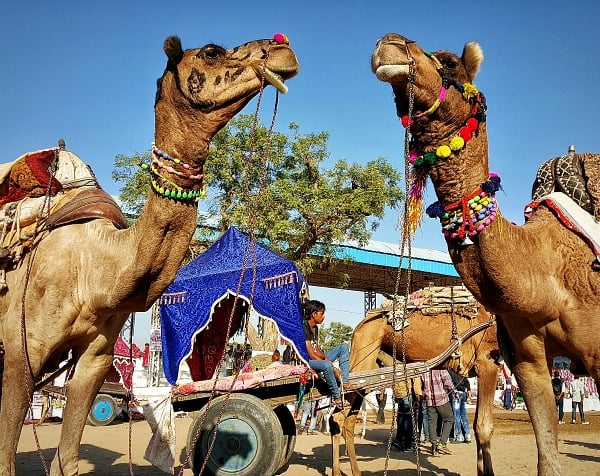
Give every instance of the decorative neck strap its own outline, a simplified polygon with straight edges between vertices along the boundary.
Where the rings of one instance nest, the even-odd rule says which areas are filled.
[[[152,164],[142,164],[141,168],[149,172],[151,177],[151,185],[153,190],[160,195],[169,198],[181,201],[193,201],[197,202],[206,195],[203,179],[202,166],[195,166],[187,164],[179,159],[175,158],[155,147],[154,142],[152,145]],[[183,178],[192,181],[198,182],[198,186],[191,189],[187,189],[182,187],[163,175],[164,171],[168,174]]]
[[[444,159],[450,157],[453,152],[458,152],[463,149],[473,136],[478,129],[480,123],[485,121],[485,110],[486,112],[485,98],[482,93],[478,92],[474,85],[470,84],[469,94],[463,93],[464,97],[474,98],[474,103],[469,117],[463,126],[457,131],[448,144],[444,144],[439,146],[433,151],[419,155],[413,141],[411,141],[413,146],[409,152],[409,160],[415,167],[426,166],[432,166],[440,159]],[[408,115],[401,118],[402,125],[406,128],[408,124]],[[414,121],[415,120],[411,120],[411,125]]]
[[[496,173],[490,173],[489,180],[485,182],[472,193],[464,196],[458,201],[445,206],[441,202],[436,202],[427,207],[426,213],[432,218],[439,218],[441,222],[444,236],[457,240],[462,240],[461,245],[469,245],[474,243],[470,240],[492,223],[499,213],[495,196],[495,192],[501,189],[501,179]]]
[[[461,84],[455,82],[455,87],[463,93],[463,98],[472,104],[470,114],[464,125],[457,131],[448,144],[438,146],[436,150],[418,155],[415,143],[414,136],[410,139],[408,159],[413,166],[411,172],[411,178],[407,208],[404,220],[406,229],[409,235],[413,235],[421,220],[424,192],[429,168],[437,163],[438,159],[445,159],[465,148],[467,142],[469,142],[478,129],[480,123],[485,121],[487,108],[484,95],[473,85],[469,83]],[[403,126],[409,130],[414,121],[406,116],[402,116],[401,121]]]

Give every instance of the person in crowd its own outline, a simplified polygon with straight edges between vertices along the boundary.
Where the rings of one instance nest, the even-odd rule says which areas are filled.
[[[33,424],[36,426],[40,426],[44,425],[51,405],[50,394],[46,391],[42,389],[41,391],[42,395],[42,407],[40,417],[36,423]]]
[[[235,360],[233,347],[230,344],[224,356],[224,361],[222,365],[222,376],[226,377],[228,376],[232,376],[234,372],[235,364]]]
[[[243,348],[241,357],[242,367],[246,364],[245,363],[249,362],[252,357],[252,348],[250,344],[246,343]]]
[[[409,452],[416,450],[413,431],[413,414],[418,422],[418,414],[423,394],[421,380],[419,376],[411,379],[401,379],[394,385],[394,396],[397,407],[397,431],[395,440],[392,445],[400,451]]]
[[[378,407],[376,421],[376,423],[381,424],[385,424],[385,409],[387,402],[387,396],[386,387],[383,387],[376,391],[376,399]]]
[[[583,407],[585,396],[584,382],[580,378],[579,376],[575,376],[574,380],[570,383],[570,393],[572,400],[572,419],[571,423],[574,424],[576,423],[576,417],[577,409],[579,409],[579,413],[581,421],[581,424],[585,425],[589,423],[585,419]]]
[[[275,364],[282,365],[280,351],[277,349],[275,349],[272,354],[271,358],[272,362],[271,365]]]
[[[332,404],[341,409],[346,405],[342,398],[340,389],[338,385],[338,379],[342,381],[342,385],[343,389],[348,391],[356,389],[355,385],[347,383],[349,376],[349,346],[345,343],[339,345],[325,352],[320,348],[319,339],[318,326],[323,323],[325,316],[325,304],[317,300],[310,300],[304,304],[304,333],[309,361],[309,366],[314,370],[321,373],[329,388],[332,398]],[[335,368],[332,363],[337,360],[339,364],[339,368]]]
[[[142,356],[142,367],[147,370],[149,363],[150,351],[150,347],[149,343],[145,343],[144,350]]]
[[[449,369],[448,371],[455,387],[456,391],[454,397],[453,407],[454,411],[454,443],[469,443],[472,441],[471,436],[471,431],[466,409],[466,403],[471,397],[471,389],[469,379],[460,375],[461,368],[460,365],[457,369],[458,373]]]
[[[505,383],[505,389],[501,392],[501,397],[504,409],[512,411],[515,407],[515,397],[513,388],[510,383]]]
[[[454,417],[450,400],[450,395],[455,392],[455,389],[450,376],[446,369],[431,370],[423,375],[423,390],[427,403],[427,410],[429,422],[429,437],[431,445],[431,453],[434,457],[440,454],[451,454],[448,444],[449,436],[452,430]],[[441,434],[438,440],[436,433],[436,423],[439,415],[442,419],[442,425]]]
[[[419,433],[419,441],[424,442],[429,440],[429,421],[427,413],[426,399],[422,397],[419,407],[418,421]]]
[[[554,370],[552,381],[552,386],[558,412],[558,424],[561,425],[565,423],[563,420],[564,416],[564,406],[563,408],[564,401],[564,397],[566,389],[563,381],[558,370]]]
[[[283,353],[282,358],[284,364],[291,364],[292,362],[292,350],[290,345],[288,344],[285,349]]]
[[[234,360],[234,373],[239,371],[242,367],[244,365],[244,361],[243,356],[244,352],[239,343],[237,343],[235,348],[233,352]]]
[[[308,429],[306,432],[307,435],[311,435],[316,434],[315,430],[317,422],[317,414],[316,416],[317,404],[318,402],[314,400],[312,401],[305,400],[303,406],[303,411],[299,428],[298,432],[301,434],[304,432],[308,420],[310,417],[310,424]]]

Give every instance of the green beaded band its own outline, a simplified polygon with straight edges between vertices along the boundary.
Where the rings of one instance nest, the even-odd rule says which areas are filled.
[[[169,198],[182,201],[198,201],[206,196],[206,190],[204,186],[198,189],[186,190],[159,174],[153,167],[146,164],[141,164],[140,167],[151,175],[151,185],[153,190],[160,195]],[[166,183],[166,186],[158,183],[157,178],[160,178],[163,183]]]
[[[194,190],[186,190],[179,187],[175,191],[158,184],[154,178],[152,178],[151,183],[153,190],[160,195],[169,198],[178,200],[185,201],[191,200],[198,201],[206,196],[206,191],[204,187],[200,189]]]

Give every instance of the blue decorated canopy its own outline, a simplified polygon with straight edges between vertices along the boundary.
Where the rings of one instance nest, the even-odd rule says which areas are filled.
[[[172,385],[176,383],[181,362],[191,356],[195,336],[201,337],[203,331],[209,331],[210,339],[201,345],[210,345],[215,348],[203,354],[216,356],[217,362],[223,352],[229,314],[216,312],[221,303],[231,299],[239,289],[239,299],[249,303],[259,315],[275,322],[282,337],[292,344],[298,356],[308,361],[303,330],[301,301],[308,293],[304,277],[293,262],[252,241],[234,227],[230,227],[217,241],[198,257],[179,270],[174,281],[166,290],[160,300],[160,312],[162,347],[165,376]],[[230,337],[238,329],[230,330]]]

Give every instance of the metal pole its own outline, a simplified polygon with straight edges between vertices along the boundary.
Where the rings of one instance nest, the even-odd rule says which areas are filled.
[[[368,311],[369,311],[376,308],[376,292],[372,290],[369,290],[364,292],[364,314],[366,315]]]

